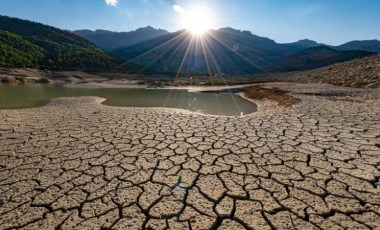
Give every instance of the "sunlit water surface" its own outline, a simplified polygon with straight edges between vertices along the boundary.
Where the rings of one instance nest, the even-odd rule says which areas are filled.
[[[112,106],[135,107],[155,107],[178,108],[206,114],[218,115],[237,116],[241,114],[248,114],[257,111],[256,105],[234,94],[203,93],[189,92],[185,90],[153,89],[137,89],[85,88],[70,88],[57,85],[0,85],[0,109],[15,109],[42,106],[50,99],[60,97],[97,96],[108,99],[103,104]]]

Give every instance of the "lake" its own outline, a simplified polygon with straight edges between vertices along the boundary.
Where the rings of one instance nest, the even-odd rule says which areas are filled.
[[[112,106],[133,107],[160,107],[184,109],[195,112],[215,115],[238,116],[242,112],[246,115],[257,111],[257,106],[253,103],[234,94],[226,93],[211,93],[189,92],[186,90],[152,89],[92,88],[71,88],[58,85],[0,85],[0,109],[16,109],[42,106],[50,99],[60,97],[97,96],[108,99],[103,104]]]

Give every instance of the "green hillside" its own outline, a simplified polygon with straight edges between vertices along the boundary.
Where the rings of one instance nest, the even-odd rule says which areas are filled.
[[[45,56],[44,51],[42,48],[24,39],[20,36],[9,32],[0,30],[0,65],[6,67],[29,67],[34,68],[38,67],[44,56]]]
[[[20,67],[39,68],[64,69],[102,70],[112,68],[117,65],[117,61],[109,54],[101,48],[95,45],[83,38],[71,33],[49,26],[25,20],[4,16],[0,16],[0,65],[4,67]]]

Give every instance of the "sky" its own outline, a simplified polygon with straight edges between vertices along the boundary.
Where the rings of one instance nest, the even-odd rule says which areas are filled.
[[[86,29],[104,29],[114,31],[130,31],[142,27],[151,26],[155,28],[161,28],[173,32],[183,28],[182,19],[187,10],[198,7],[206,9],[206,13],[213,16],[213,22],[211,26],[215,29],[225,27],[232,27],[236,29],[247,30],[259,36],[268,37],[280,43],[294,42],[301,39],[309,39],[326,44],[337,45],[353,40],[380,39],[380,0],[0,0],[0,14],[39,22],[67,30]]]

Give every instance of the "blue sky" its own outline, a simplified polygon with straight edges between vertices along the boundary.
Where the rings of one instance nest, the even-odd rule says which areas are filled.
[[[268,37],[282,43],[295,41],[306,38],[333,45],[341,44],[351,40],[380,39],[380,0],[374,0],[62,0],[61,0],[0,0],[0,14],[22,18],[40,22],[64,29],[105,29],[115,31],[128,31],[149,25],[158,28],[174,31],[181,29],[180,14],[173,9],[174,4],[186,9],[198,4],[206,5],[208,9],[215,19],[214,27],[218,28],[227,26],[239,29],[248,30],[257,35]]]

